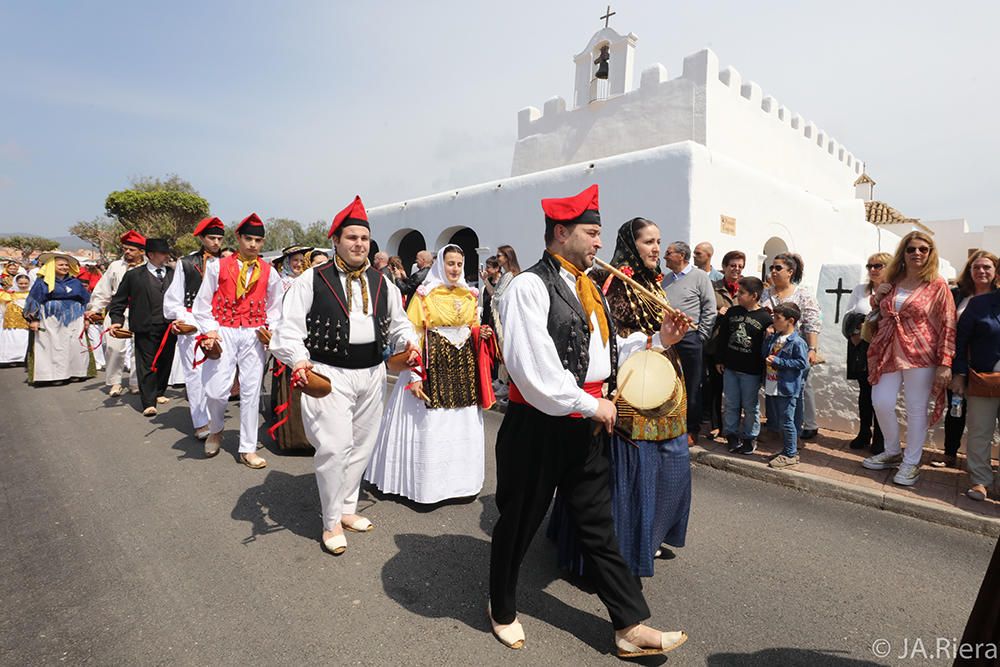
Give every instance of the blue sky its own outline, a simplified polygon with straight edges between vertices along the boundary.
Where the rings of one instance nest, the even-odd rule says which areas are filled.
[[[359,191],[370,206],[509,175],[518,109],[558,94],[572,99],[573,56],[597,29],[606,3],[573,2],[276,2],[37,2],[0,0],[0,230],[62,235],[74,222],[101,214],[106,193],[126,186],[131,176],[176,173],[192,182],[226,221],[251,212],[306,221],[330,218]],[[707,46],[791,110],[813,121],[867,163],[878,184],[875,194],[907,214],[925,219],[967,217],[973,229],[995,223],[1000,135],[994,129],[1000,94],[992,61],[1000,6],[993,2],[835,2],[619,2],[611,26],[638,34],[637,72],[658,61],[677,77],[684,56]]]

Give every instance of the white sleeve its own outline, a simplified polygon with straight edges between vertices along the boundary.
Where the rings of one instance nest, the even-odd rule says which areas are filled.
[[[547,331],[548,310],[550,303],[547,289],[540,278],[530,273],[522,273],[515,278],[504,292],[499,307],[504,332],[502,345],[505,365],[515,385],[528,403],[545,414],[556,416],[564,416],[576,412],[589,418],[596,413],[598,401],[579,387],[573,374],[562,367],[555,345]]]
[[[269,278],[267,288],[267,325],[270,329],[274,329],[280,322],[282,315],[282,303],[285,292],[284,284],[278,271],[272,269],[269,274]]]
[[[291,366],[300,361],[311,359],[304,342],[308,334],[306,320],[313,304],[313,286],[312,269],[308,269],[299,279],[294,281],[285,294],[280,304],[281,313],[276,324],[272,329],[272,338],[269,345],[270,353],[284,363]]]
[[[196,296],[192,308],[192,312],[197,326],[201,332],[219,331],[220,326],[212,314],[212,299],[218,287],[219,262],[209,262],[205,269],[202,283]]]
[[[165,319],[182,322],[192,319],[184,306],[184,277],[183,264],[179,259],[175,264],[172,281],[164,295],[163,310]]]
[[[420,340],[402,305],[402,296],[399,288],[390,281],[386,279],[388,311],[390,322],[387,343],[390,347],[390,353],[397,353],[403,350],[407,342],[412,342],[416,347],[420,348]]]
[[[113,262],[100,278],[92,294],[87,310],[93,312],[105,310],[110,304],[113,293],[111,286],[111,281],[112,275],[116,268]]]

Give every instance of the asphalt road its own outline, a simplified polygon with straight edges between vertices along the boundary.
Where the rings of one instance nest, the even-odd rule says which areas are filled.
[[[349,551],[338,559],[321,551],[319,505],[309,457],[268,455],[269,468],[255,472],[235,463],[236,433],[229,429],[220,457],[202,460],[202,444],[187,436],[187,406],[178,393],[160,416],[150,421],[137,413],[138,396],[109,399],[100,381],[37,389],[24,385],[22,369],[1,369],[0,454],[0,664],[190,665],[305,664],[566,665],[613,664],[610,624],[598,599],[562,577],[554,565],[554,549],[542,536],[535,540],[522,571],[520,595],[528,645],[520,652],[507,650],[491,637],[485,613],[490,529],[495,519],[492,444],[500,417],[487,415],[487,484],[477,500],[423,509],[368,492],[361,508],[378,526],[372,534],[349,536]],[[918,639],[931,651],[939,638],[959,638],[994,544],[986,538],[859,506],[824,499],[713,470],[696,468],[688,544],[673,561],[661,561],[644,588],[658,626],[688,631],[691,640],[665,660],[668,665],[800,665],[914,664],[894,657]],[[889,641],[893,655],[880,660],[870,650],[877,638]],[[226,426],[238,428],[233,404]]]

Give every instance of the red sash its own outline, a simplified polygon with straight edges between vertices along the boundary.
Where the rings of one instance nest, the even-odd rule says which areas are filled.
[[[604,381],[596,381],[594,382],[586,382],[582,388],[588,394],[596,398],[601,398],[603,394],[603,389]],[[518,404],[529,405],[514,383],[512,381],[509,385],[509,391],[508,398],[509,402]],[[583,415],[579,413],[571,413],[568,417],[577,418],[583,418]]]

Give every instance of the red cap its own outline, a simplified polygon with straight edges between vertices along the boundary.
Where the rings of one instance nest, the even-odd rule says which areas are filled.
[[[143,249],[145,248],[146,240],[144,236],[134,230],[130,230],[120,237],[120,243],[123,245],[129,245]]]
[[[578,223],[589,224],[601,224],[600,219],[598,197],[598,185],[594,184],[575,196],[566,198],[553,198],[540,200],[548,224],[574,224]]]
[[[370,229],[366,212],[362,200],[358,194],[351,204],[350,204],[336,215],[328,234],[328,237],[332,237],[338,228],[342,226],[359,225]]]
[[[225,230],[223,221],[217,217],[207,217],[200,221],[192,233],[195,236],[211,234],[218,235],[223,235]]]
[[[263,237],[265,233],[263,221],[256,213],[251,213],[238,224],[235,230],[236,233],[251,236],[258,236]]]

